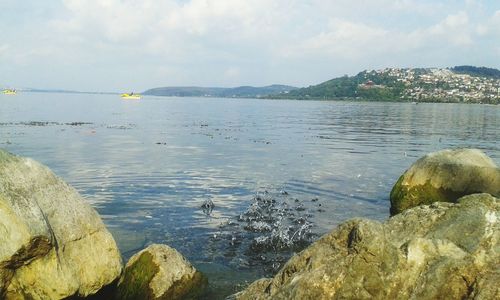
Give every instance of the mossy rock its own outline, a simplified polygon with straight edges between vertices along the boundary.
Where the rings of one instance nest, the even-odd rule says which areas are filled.
[[[118,284],[116,294],[116,299],[126,300],[137,299],[196,299],[204,290],[208,283],[206,277],[198,271],[179,253],[176,250],[165,245],[155,245],[150,246],[133,256],[126,265],[124,272]]]
[[[440,202],[410,209],[383,222],[361,219],[354,219],[346,221],[301,252],[293,256],[273,278],[260,279],[228,299],[243,300],[285,299],[289,300],[320,299],[421,299],[425,300],[444,299],[499,299],[500,293],[499,279],[500,243],[500,200],[488,194],[476,194],[463,197],[455,203]]]
[[[401,184],[404,179],[404,175],[402,175],[391,191],[390,195],[391,203],[390,213],[393,215],[397,214],[407,209],[421,205],[428,205],[435,202],[454,202],[461,197],[466,195],[469,193],[463,193],[455,192],[452,190],[444,188],[435,187],[428,181],[422,185],[417,185],[412,187],[408,187]]]
[[[143,252],[134,263],[129,266],[127,266],[120,282],[119,289],[117,289],[117,299],[154,299],[152,291],[149,286],[149,283],[158,272],[159,268],[153,260],[153,256],[147,252]]]
[[[392,216],[409,208],[421,205],[430,204],[436,202],[455,202],[462,196],[478,193],[488,193],[495,196],[500,196],[500,170],[492,160],[479,150],[475,149],[458,149],[454,150],[444,150],[426,155],[413,164],[399,179],[394,186],[390,195],[391,206],[390,211]]]
[[[192,276],[184,275],[180,280],[176,282],[163,294],[162,299],[186,299],[184,300],[197,299],[203,293],[208,284],[207,278],[200,272],[196,271]]]

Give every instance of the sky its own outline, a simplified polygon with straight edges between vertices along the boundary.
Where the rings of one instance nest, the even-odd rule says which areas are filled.
[[[262,86],[272,84],[287,84],[301,87],[316,84],[345,74],[354,75],[363,70],[390,67],[449,67],[457,65],[472,65],[500,68],[500,0],[251,0],[0,0],[0,86],[93,91],[143,91],[149,88],[165,86],[215,86],[228,87],[244,85]]]

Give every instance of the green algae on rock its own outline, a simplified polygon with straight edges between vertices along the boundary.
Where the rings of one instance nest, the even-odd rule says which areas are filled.
[[[434,202],[456,202],[460,197],[471,194],[478,193],[488,193],[496,196],[500,196],[500,170],[493,161],[481,151],[477,149],[458,149],[454,150],[444,150],[429,154],[421,158],[416,162],[402,175],[394,186],[390,194],[391,208],[391,215],[395,215],[409,208],[424,204],[430,204]]]
[[[500,271],[500,200],[488,194],[475,194],[463,197],[454,204],[439,202],[406,210],[382,223],[363,219],[353,219],[342,224],[335,230],[327,234],[300,253],[291,258],[274,278],[260,279],[241,292],[232,297],[236,299],[426,299],[500,299]]]
[[[149,285],[150,282],[159,270],[159,268],[153,261],[152,255],[148,252],[142,252],[134,262],[126,266],[125,271],[120,281],[120,289],[117,290],[117,299],[138,299],[142,298],[147,299],[153,299],[153,292]]]
[[[46,167],[33,160],[16,156],[0,149],[0,299],[59,299],[73,296],[84,297],[95,293],[105,286],[111,283],[120,275],[122,267],[120,254],[113,238],[94,209],[89,206],[75,190],[55,175]]]
[[[178,252],[174,249],[165,245],[153,244],[131,257],[124,270],[117,287],[116,298],[124,300],[131,299],[187,299],[194,298],[201,293],[207,284],[206,278],[199,272]]]

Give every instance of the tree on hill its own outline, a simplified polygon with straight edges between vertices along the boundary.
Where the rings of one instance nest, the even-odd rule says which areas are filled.
[[[494,68],[480,67],[470,66],[464,65],[462,66],[456,66],[450,69],[452,71],[456,73],[463,74],[467,74],[472,76],[487,77],[491,78],[500,79],[500,70]]]
[[[392,77],[387,75],[382,75],[375,72],[371,72],[363,71],[354,76],[350,77],[346,75],[341,77],[330,80],[317,85],[292,91],[286,95],[272,95],[271,98],[313,99],[332,99],[355,98],[360,98],[368,100],[379,101],[383,100],[388,101],[400,100],[404,86]],[[374,83],[373,87],[363,85],[368,82]]]

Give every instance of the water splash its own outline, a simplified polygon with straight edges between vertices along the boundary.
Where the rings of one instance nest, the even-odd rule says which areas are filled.
[[[308,208],[301,200],[291,197],[288,192],[282,190],[272,191],[265,190],[257,192],[248,208],[238,216],[230,219],[220,225],[220,231],[212,235],[213,242],[225,243],[232,250],[225,255],[233,257],[234,262],[241,267],[262,266],[265,272],[271,274],[276,272],[290,256],[306,247],[319,236],[314,230],[315,226],[311,220],[313,216],[313,210]]]
[[[212,200],[213,199],[206,199],[202,205],[201,206],[202,210],[205,215],[209,216],[211,215],[213,210],[215,206]]]

